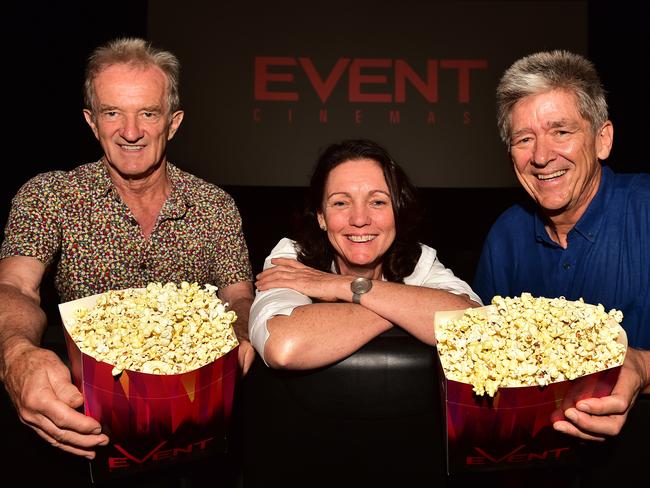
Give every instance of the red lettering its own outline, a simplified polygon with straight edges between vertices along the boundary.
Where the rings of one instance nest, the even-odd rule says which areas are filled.
[[[295,76],[290,73],[273,73],[268,71],[268,68],[273,65],[284,66],[295,66],[296,62],[293,58],[287,57],[255,57],[254,92],[255,100],[272,101],[297,101],[299,98],[297,92],[274,92],[269,90],[268,82],[293,82]]]
[[[398,59],[395,62],[395,101],[399,103],[406,101],[406,80],[408,79],[417,90],[428,102],[433,103],[438,102],[438,63],[434,60],[427,60],[427,75],[425,83],[404,60]]]
[[[261,109],[257,108],[256,107],[253,111],[253,120],[258,123],[261,122]]]
[[[389,113],[389,122],[392,124],[399,124],[400,122],[400,111],[398,110],[390,110]]]
[[[360,124],[362,121],[362,110],[360,109],[356,109],[354,113],[354,119],[356,124]]]
[[[568,447],[564,447],[566,448],[559,448],[548,451],[552,454],[555,454],[555,457],[558,458],[566,451],[570,451],[570,448]]]
[[[326,102],[351,60],[348,58],[339,58],[332,70],[325,80],[323,81],[309,58],[298,58],[299,61],[317,94],[322,103]]]
[[[474,456],[467,456],[466,460],[466,464],[472,464],[470,465],[481,464],[485,464],[485,459],[484,457]]]
[[[129,459],[139,464],[143,463],[149,458],[153,456],[167,441],[163,441],[159,444],[150,452],[143,458],[141,460],[135,457],[129,453],[123,448],[119,445],[115,443],[115,448],[123,454]]]
[[[362,68],[387,68],[391,67],[392,61],[389,59],[355,59],[350,66],[349,81],[349,102],[372,102],[389,103],[393,100],[391,94],[387,93],[362,93],[361,88],[361,84],[386,84],[388,79],[386,75],[361,75]]]
[[[198,446],[201,450],[205,449],[208,442],[212,441],[214,438],[215,437],[211,437],[194,443],[194,445]]]
[[[532,461],[533,460],[539,459],[543,460],[547,459],[549,451],[542,451],[544,452],[538,454],[536,453],[532,453],[532,452],[528,454],[528,460]]]
[[[288,109],[287,114],[287,118],[289,123],[292,123],[293,121],[293,111],[292,109]]]
[[[473,69],[487,69],[487,60],[441,60],[440,64],[441,68],[448,69],[458,69],[458,101],[461,103],[468,103],[470,100],[470,71]]]
[[[186,449],[180,448],[174,448],[173,452],[174,456],[176,456],[182,453],[186,454],[190,454],[193,450],[193,448],[192,444],[189,444]]]
[[[111,470],[125,468],[129,467],[128,466],[127,458],[119,457],[110,457],[108,458],[109,470]]]
[[[428,112],[427,120],[427,124],[433,125],[436,122],[435,113],[431,111]]]
[[[515,455],[512,455],[507,458],[507,462],[512,463],[519,463],[524,462],[526,461],[528,456],[525,454],[519,454]]]
[[[319,117],[319,121],[322,123],[327,123],[328,117],[328,110],[326,109],[321,109],[320,112]]]
[[[490,460],[490,461],[494,463],[498,463],[509,458],[514,455],[514,454],[520,450],[525,447],[525,444],[518,447],[504,456],[500,458],[495,458],[488,454],[480,448],[476,447],[473,448],[486,458]]]
[[[157,452],[152,458],[155,461],[160,461],[172,457],[173,453],[173,452],[170,448],[169,450],[165,450]]]
[[[471,123],[471,113],[468,111],[464,111],[463,116],[463,121],[465,125],[467,125]]]

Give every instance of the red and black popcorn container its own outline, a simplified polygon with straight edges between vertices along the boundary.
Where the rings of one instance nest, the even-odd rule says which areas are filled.
[[[568,464],[574,460],[579,443],[577,438],[563,434],[553,429],[553,422],[564,419],[564,411],[582,399],[609,395],[620,374],[620,365],[570,380],[556,382],[543,386],[500,387],[493,396],[475,394],[472,385],[447,378],[438,350],[437,361],[439,370],[442,410],[445,416],[444,437],[446,452],[446,466],[448,474],[472,471],[487,471],[505,469]],[[436,328],[443,320],[453,320],[462,316],[464,310],[435,313]],[[627,345],[625,333],[621,327],[618,341]]]
[[[97,455],[90,463],[91,480],[96,481],[151,471],[184,462],[221,454],[228,450],[228,439],[235,389],[239,374],[237,357],[238,346],[208,365],[180,374],[151,374],[127,370],[113,377],[113,365],[99,361],[81,351],[70,335],[69,328],[74,312],[82,307],[92,308],[99,295],[64,303],[59,306],[64,325],[67,349],[71,364],[73,380],[84,396],[83,412],[98,421],[110,439],[109,445],[97,448]]]

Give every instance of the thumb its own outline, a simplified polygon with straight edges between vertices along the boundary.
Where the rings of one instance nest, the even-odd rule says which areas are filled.
[[[77,408],[83,405],[83,396],[79,390],[71,383],[67,383],[65,384],[61,384],[55,387],[54,391],[56,395],[61,401],[65,403],[72,408]]]

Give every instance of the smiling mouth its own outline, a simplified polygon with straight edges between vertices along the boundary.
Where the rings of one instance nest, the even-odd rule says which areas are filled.
[[[352,241],[358,243],[362,243],[371,241],[375,239],[377,237],[374,235],[348,235],[347,238]]]
[[[127,151],[137,151],[141,150],[146,146],[140,145],[120,145],[120,148]]]
[[[553,179],[559,177],[563,175],[568,171],[566,170],[561,170],[553,173],[544,175],[545,174],[538,174],[537,177],[540,180],[548,180]]]

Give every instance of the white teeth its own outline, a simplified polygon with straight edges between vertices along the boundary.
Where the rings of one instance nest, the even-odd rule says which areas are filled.
[[[128,151],[135,151],[140,150],[145,146],[132,146],[122,145],[121,148]]]
[[[354,242],[367,242],[375,239],[376,236],[372,235],[365,235],[361,236],[357,235],[350,235],[349,234],[348,239]]]
[[[561,176],[566,173],[566,170],[561,170],[554,173],[546,175],[542,175],[542,174],[537,175],[537,178],[541,180],[546,180]]]

